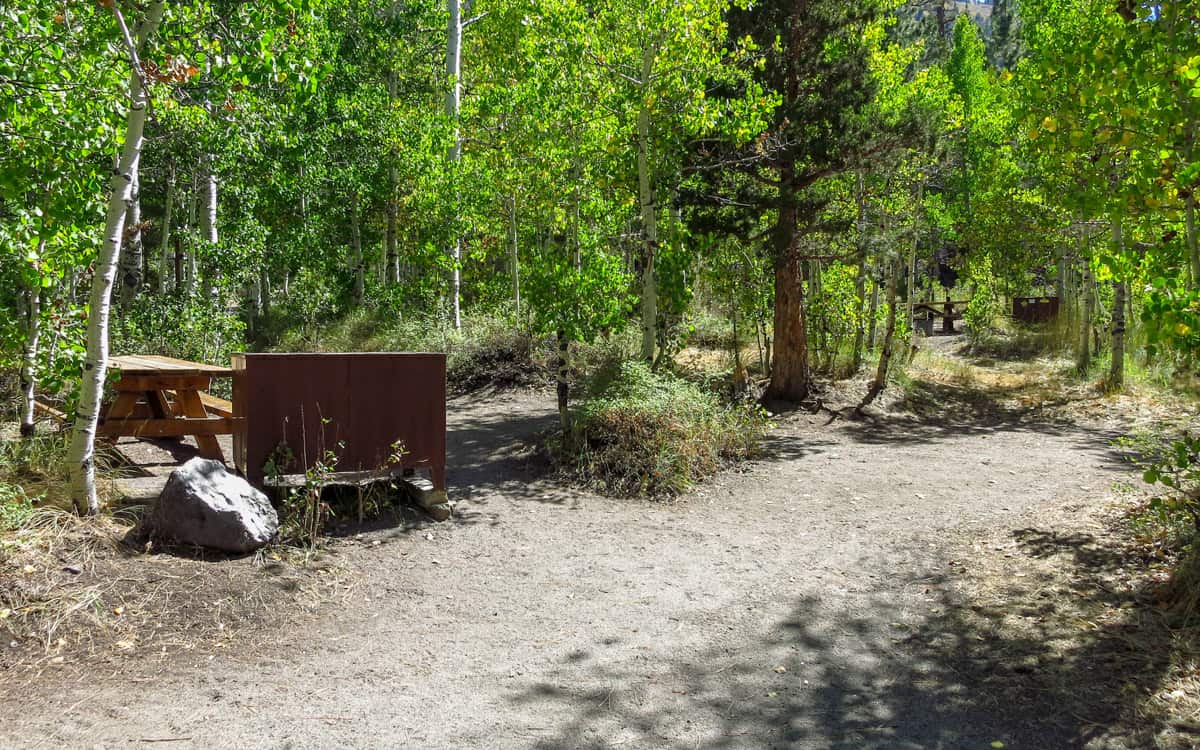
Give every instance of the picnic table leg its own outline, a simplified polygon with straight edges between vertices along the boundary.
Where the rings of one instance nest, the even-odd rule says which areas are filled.
[[[157,419],[171,418],[178,416],[172,406],[168,401],[165,393],[161,390],[149,390],[144,392],[148,404],[152,414]],[[172,436],[159,439],[174,442],[179,442],[182,438]]]
[[[177,390],[176,395],[184,416],[194,418],[205,418],[209,416],[201,400],[198,392],[194,390]],[[213,459],[224,462],[224,457],[216,437],[212,435],[197,435],[195,438],[202,457]]]
[[[172,409],[168,403],[163,392],[158,390],[145,391],[146,399],[154,418],[160,419],[167,418],[173,415]]]
[[[119,392],[116,399],[109,408],[105,416],[105,420],[121,419],[125,419],[131,416],[136,409],[139,395],[137,392]],[[100,438],[109,445],[116,445],[119,436],[111,435]]]
[[[139,396],[138,392],[123,392],[119,393],[116,399],[109,409],[106,418],[111,419],[125,419],[132,415],[136,408]]]

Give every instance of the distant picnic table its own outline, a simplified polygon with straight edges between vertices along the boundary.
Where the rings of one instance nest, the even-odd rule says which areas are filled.
[[[962,318],[965,307],[969,304],[969,300],[947,300],[939,302],[935,301],[915,303],[913,307],[914,317],[923,313],[926,318],[940,318],[942,322],[941,332],[946,333],[954,333],[954,322]]]
[[[207,392],[214,378],[231,378],[234,371],[230,368],[154,355],[124,355],[110,358],[109,365],[120,374],[114,385],[117,396],[104,414],[96,435],[103,437],[118,437],[122,436],[172,438],[191,436],[195,438],[201,456],[224,461],[224,457],[215,435],[234,434],[237,424],[230,402]]]

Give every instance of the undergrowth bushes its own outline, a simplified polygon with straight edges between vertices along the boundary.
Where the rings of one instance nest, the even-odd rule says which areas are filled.
[[[684,492],[696,481],[715,472],[726,462],[755,456],[769,424],[763,411],[748,406],[723,404],[717,396],[688,381],[668,373],[655,372],[641,362],[625,362],[600,372],[594,382],[589,396],[577,408],[571,434],[551,447],[556,459],[565,470],[603,492],[624,496],[671,496]]]
[[[232,353],[243,350],[244,324],[235,311],[214,309],[213,304],[197,291],[190,294],[161,296],[139,295],[131,306],[122,309],[114,316],[110,333],[113,353],[150,353],[203,362],[228,363]]]
[[[460,332],[433,316],[403,315],[381,308],[363,308],[322,326],[318,335],[297,329],[285,333],[273,348],[278,351],[356,352],[361,351],[418,351],[447,353],[447,383],[453,391],[464,392],[488,385],[532,387],[549,383],[550,344],[528,333],[518,321],[504,314],[466,316]]]
[[[19,527],[42,505],[50,504],[68,507],[66,461],[67,435],[63,433],[40,434],[7,440],[0,436],[0,532],[10,531]]]

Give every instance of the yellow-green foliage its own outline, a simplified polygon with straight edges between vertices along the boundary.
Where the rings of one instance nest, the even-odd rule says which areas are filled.
[[[849,344],[858,328],[860,317],[860,302],[857,296],[856,282],[859,269],[855,266],[839,264],[829,266],[822,271],[820,292],[812,297],[809,309],[809,335],[814,357],[814,365],[816,369],[827,372],[833,369],[838,353]]]
[[[965,324],[973,336],[981,335],[990,330],[996,319],[1003,311],[1003,305],[998,287],[1000,283],[993,272],[992,259],[985,254],[971,259],[967,269],[967,275],[972,289],[970,301],[964,313]]]

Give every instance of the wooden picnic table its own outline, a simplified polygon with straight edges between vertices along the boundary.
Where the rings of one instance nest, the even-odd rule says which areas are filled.
[[[970,300],[944,300],[946,301],[915,302],[912,309],[914,314],[921,313],[928,317],[942,318],[942,333],[954,333],[954,322],[963,318],[963,313]]]
[[[233,416],[231,403],[206,392],[214,378],[233,377],[233,369],[156,355],[127,355],[109,358],[109,366],[120,374],[114,385],[117,395],[98,427],[97,436],[110,437],[124,436],[174,438],[194,435],[202,457],[225,461],[215,435],[234,433],[238,420]]]

